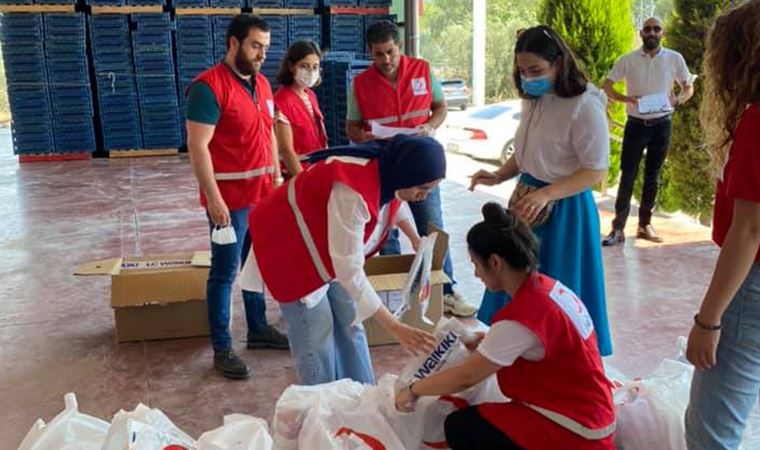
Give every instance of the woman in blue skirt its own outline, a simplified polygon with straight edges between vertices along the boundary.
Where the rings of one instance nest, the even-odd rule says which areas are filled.
[[[560,281],[576,293],[584,302],[594,322],[601,355],[606,356],[612,354],[612,348],[607,315],[598,211],[590,188],[605,179],[609,162],[609,140],[605,95],[589,81],[581,70],[572,52],[557,33],[547,26],[537,26],[524,31],[517,39],[514,62],[514,81],[523,100],[521,120],[515,138],[515,154],[494,172],[480,170],[472,176],[471,190],[478,184],[493,186],[519,175],[518,184],[508,206],[530,224],[541,242],[539,259],[541,272]],[[505,292],[486,292],[477,318],[490,325],[492,315],[509,300]]]

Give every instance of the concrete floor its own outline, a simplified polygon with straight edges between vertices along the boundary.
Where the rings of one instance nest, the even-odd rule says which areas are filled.
[[[48,421],[63,408],[63,394],[76,392],[81,411],[108,420],[121,408],[132,409],[139,401],[162,410],[193,437],[220,425],[224,414],[236,412],[271,419],[276,401],[283,389],[296,380],[288,351],[245,350],[241,342],[236,345],[254,373],[248,381],[229,381],[217,375],[211,367],[212,350],[206,338],[116,344],[109,301],[110,279],[97,277],[77,278],[71,275],[77,265],[90,260],[141,254],[208,249],[205,217],[196,200],[196,186],[186,157],[34,163],[19,165],[11,151],[9,130],[0,128],[0,359],[0,449],[15,448],[38,416]],[[629,375],[642,376],[675,351],[676,336],[687,334],[692,315],[707,285],[716,254],[705,227],[659,216],[653,222],[667,240],[662,246],[628,240],[624,246],[605,250],[608,305],[616,353],[607,361]],[[477,164],[465,157],[449,155],[450,177],[443,186],[444,216],[452,241],[453,261],[462,292],[473,301],[479,301],[482,290],[467,259],[464,237],[470,225],[479,220],[479,205],[490,199],[503,201],[510,192],[504,187],[469,194],[464,185]],[[377,376],[399,370],[405,362],[405,352],[396,345],[371,349]],[[242,341],[245,331],[237,292],[233,335]],[[604,231],[610,219],[610,199],[599,199]],[[276,305],[271,304],[267,313],[274,324],[283,325]]]

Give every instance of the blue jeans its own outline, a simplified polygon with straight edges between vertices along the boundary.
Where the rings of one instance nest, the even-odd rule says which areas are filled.
[[[757,401],[760,390],[760,264],[755,264],[726,311],[722,319],[723,328],[717,350],[717,364],[712,369],[702,372],[695,370],[691,386],[690,401],[685,414],[686,440],[689,450],[733,450],[739,446],[748,415]]]
[[[444,228],[442,214],[440,191],[440,187],[437,187],[429,192],[425,200],[418,202],[410,202],[409,204],[419,236],[423,236],[427,234],[427,226],[428,222],[432,222],[435,226],[443,230]],[[385,244],[380,253],[384,255],[400,254],[399,230],[394,228],[390,232]],[[447,249],[443,264],[443,271],[453,283],[444,285],[444,294],[452,294],[452,287],[456,282],[453,276],[453,267],[448,249]]]
[[[290,348],[297,372],[299,384],[310,385],[325,383],[347,378],[363,383],[374,384],[375,381],[365,332],[362,323],[355,326],[351,325],[355,317],[355,302],[338,282],[332,282],[325,298],[313,308],[307,308],[302,302],[298,301],[280,304],[282,315],[287,326]]]
[[[211,242],[211,266],[207,283],[207,304],[211,338],[212,345],[215,351],[230,349],[232,345],[230,333],[230,313],[232,294],[232,289],[238,270],[239,261],[245,262],[251,245],[248,233],[248,219],[250,208],[244,208],[230,211],[231,225],[235,231],[237,242],[233,244],[221,245]],[[246,319],[249,333],[262,333],[267,327],[265,299],[263,293],[253,292],[242,290]],[[210,233],[214,228],[214,224],[209,220]]]

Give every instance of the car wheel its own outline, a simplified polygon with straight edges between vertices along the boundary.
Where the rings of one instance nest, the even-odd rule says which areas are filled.
[[[463,111],[465,111],[467,109],[467,105],[465,104],[464,104],[460,106],[460,110]]]
[[[513,155],[515,150],[514,143],[514,139],[510,139],[504,146],[502,149],[500,160],[501,164],[503,164]]]

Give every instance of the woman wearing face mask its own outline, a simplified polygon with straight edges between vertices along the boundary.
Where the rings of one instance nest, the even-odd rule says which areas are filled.
[[[257,206],[250,214],[251,251],[241,274],[241,284],[253,292],[262,292],[264,285],[279,303],[288,331],[291,353],[295,361],[299,384],[313,385],[348,378],[365,383],[375,382],[362,320],[372,317],[404,346],[415,353],[429,351],[436,342],[431,334],[399,322],[383,304],[364,273],[364,260],[381,249],[390,227],[396,226],[411,233],[411,240],[419,240],[407,202],[422,200],[445,176],[445,156],[440,143],[429,137],[399,136],[389,141],[333,148],[309,155],[310,168],[294,176]]]
[[[615,414],[610,384],[605,375],[597,344],[592,321],[586,309],[577,297],[561,283],[538,272],[538,241],[529,226],[512,212],[495,203],[487,203],[482,209],[484,220],[471,228],[467,235],[468,250],[477,276],[489,289],[509,292],[514,299],[494,315],[493,324],[487,333],[467,345],[474,351],[461,364],[410,384],[396,395],[396,407],[403,411],[413,410],[417,397],[450,395],[472,387],[496,373],[500,391],[513,401],[507,403],[487,403],[466,407],[449,415],[443,423],[447,442],[451,449],[495,449],[504,450],[537,449],[612,450]]]
[[[281,86],[274,96],[276,114],[274,126],[281,160],[283,164],[283,175],[292,176],[303,170],[299,157],[320,149],[326,148],[328,144],[324,121],[316,96],[312,89],[320,80],[320,50],[313,41],[298,41],[290,46],[282,62],[277,78]]]
[[[510,209],[530,224],[541,243],[539,257],[541,271],[565,284],[583,300],[594,322],[601,355],[606,356],[613,353],[607,317],[603,269],[601,253],[599,216],[590,188],[604,179],[609,163],[609,135],[606,117],[606,96],[590,82],[580,69],[573,53],[557,33],[547,26],[536,26],[521,33],[516,43],[514,63],[514,81],[523,100],[521,120],[515,137],[516,153],[494,172],[480,170],[472,176],[471,189],[478,185],[496,185],[519,175],[518,185],[510,200]],[[486,291],[478,318],[489,324],[494,313],[509,300],[506,293]]]

